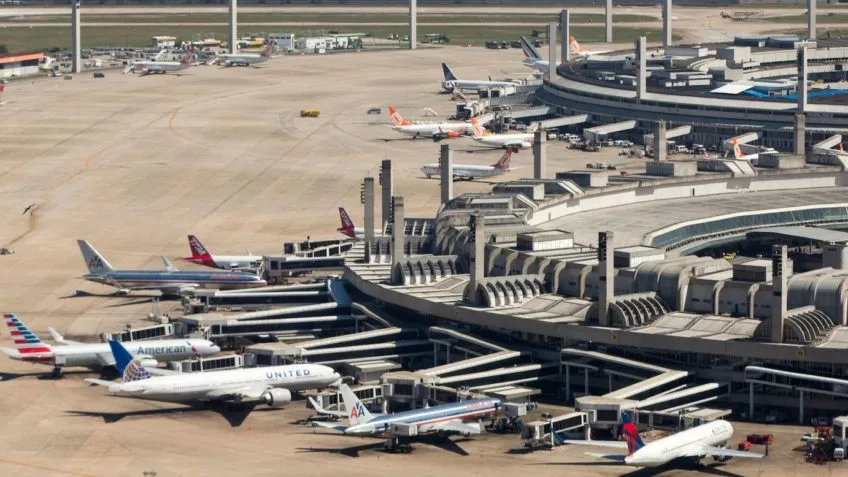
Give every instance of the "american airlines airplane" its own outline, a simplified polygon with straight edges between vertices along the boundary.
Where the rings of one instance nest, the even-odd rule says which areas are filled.
[[[11,359],[39,364],[52,365],[54,374],[58,375],[62,367],[80,367],[98,370],[104,367],[115,366],[115,360],[107,343],[84,343],[67,340],[50,327],[49,332],[56,342],[64,346],[53,346],[46,344],[19,319],[13,314],[6,312],[3,316],[10,331],[15,348],[1,348]],[[220,348],[210,341],[203,339],[172,339],[170,340],[149,340],[126,343],[129,352],[148,366],[155,367],[159,361],[176,361],[212,355],[220,352]]]
[[[735,457],[746,458],[764,458],[762,454],[730,449],[726,447],[733,435],[733,428],[729,422],[722,420],[713,421],[646,444],[641,440],[636,427],[627,414],[623,412],[622,417],[624,423],[623,428],[624,441],[565,440],[569,444],[627,449],[628,454],[588,454],[595,457],[619,462],[623,464],[642,467],[656,467],[679,461],[692,461],[697,462],[706,457],[712,457],[718,461],[723,462]]]
[[[256,270],[263,261],[263,257],[251,254],[248,250],[246,255],[214,255],[208,251],[196,236],[192,235],[188,235],[188,240],[192,254],[193,255],[185,260],[195,263],[218,269],[240,270]]]
[[[534,138],[534,133],[522,133],[494,134],[482,128],[476,118],[471,118],[472,128],[472,136],[473,140],[484,145],[493,147],[517,149],[522,148],[528,148],[532,147],[532,142]]]
[[[270,60],[273,46],[273,41],[268,41],[260,53],[246,53],[224,54],[219,55],[209,64],[219,64],[226,67],[239,66],[248,66],[265,62]]]
[[[184,403],[198,401],[252,404],[264,403],[272,407],[281,407],[291,402],[293,391],[325,388],[340,381],[340,375],[327,366],[315,364],[302,364],[177,374],[164,376],[153,376],[139,359],[133,357],[120,343],[110,340],[109,345],[122,378],[118,383],[96,379],[85,379],[91,383],[107,387],[110,393],[117,396],[154,401]]]
[[[403,118],[397,110],[393,106],[389,106],[389,110],[392,120],[392,129],[415,138],[422,137],[431,138],[435,141],[439,141],[446,138],[460,137],[463,133],[470,132],[471,128],[470,123],[464,122],[448,122],[448,121],[428,123],[414,123]]]
[[[453,180],[473,180],[479,178],[493,177],[498,176],[510,170],[509,166],[511,156],[513,151],[511,148],[506,150],[498,162],[490,166],[472,165],[463,165],[459,164],[453,165]],[[434,163],[425,165],[421,169],[428,179],[435,175],[438,176],[441,172],[439,163]]]
[[[520,83],[511,81],[475,80],[460,80],[451,70],[447,64],[442,63],[442,67],[444,76],[444,80],[442,86],[445,91],[452,92],[455,90],[471,90],[475,91],[500,88],[519,85]]]
[[[365,238],[365,229],[355,226],[345,209],[343,207],[339,207],[339,214],[341,223],[341,227],[337,231],[351,238]],[[374,229],[374,235],[379,236],[383,234],[383,231],[378,229]]]
[[[131,72],[140,74],[143,76],[151,74],[162,74],[169,72],[184,70],[191,66],[194,56],[194,51],[190,50],[185,53],[182,59],[178,62],[152,61],[141,61],[130,64],[124,70],[124,74]]]
[[[125,294],[132,291],[147,290],[158,290],[164,293],[179,293],[199,288],[236,289],[261,287],[267,285],[266,281],[252,273],[239,271],[214,272],[194,271],[181,271],[175,268],[166,257],[162,257],[166,270],[115,270],[104,257],[85,240],[77,240],[89,273],[81,277],[89,281],[115,287],[118,294]]]
[[[387,450],[395,450],[404,446],[400,436],[393,434],[392,430],[395,425],[415,427],[415,435],[444,434],[476,435],[482,433],[482,427],[479,422],[464,422],[468,420],[476,420],[484,416],[498,412],[502,402],[495,398],[476,399],[413,410],[392,414],[372,415],[346,384],[340,383],[339,387],[347,413],[349,427],[316,421],[315,425],[339,431],[346,435],[363,436],[375,436],[389,434],[386,444]],[[322,411],[315,401],[310,401],[317,411]]]

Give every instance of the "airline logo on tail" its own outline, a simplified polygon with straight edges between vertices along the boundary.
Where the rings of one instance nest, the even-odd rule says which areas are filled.
[[[475,117],[471,119],[473,135],[476,137],[486,136],[490,133],[481,127],[476,117]]]
[[[348,416],[350,425],[355,426],[361,423],[367,423],[373,420],[373,416],[361,402],[346,384],[342,384],[338,387],[341,392],[345,408],[349,410]]]
[[[733,150],[734,152],[735,158],[741,160],[745,159],[745,155],[743,154],[739,145],[736,139],[732,139],[731,142],[733,146]]]
[[[270,58],[272,51],[273,45],[274,45],[273,41],[269,40],[266,44],[266,45],[263,49],[260,54],[260,56],[266,58]]]
[[[138,359],[134,359],[124,346],[118,342],[113,340],[109,340],[110,348],[115,359],[116,367],[122,376],[122,383],[123,383],[153,378],[149,371],[145,369]]]
[[[339,207],[339,212],[341,224],[341,227],[337,230],[343,234],[353,238],[355,237],[355,227],[352,221],[346,211],[343,207]]]
[[[28,361],[52,360],[52,350],[49,346],[45,344],[27,327],[13,314],[7,313],[3,313],[4,317],[15,347],[16,352],[11,350],[6,352],[13,358]]]
[[[389,112],[394,126],[401,126],[408,125],[412,124],[411,121],[404,119],[400,114],[393,106],[389,106]]]
[[[542,60],[543,58],[542,56],[525,37],[521,37],[520,40],[525,57],[530,58],[536,60]]]
[[[189,235],[188,238],[189,243],[192,254],[192,258],[210,258],[211,255],[196,236],[192,235]]]
[[[505,170],[509,170],[511,156],[513,152],[512,148],[508,148],[498,162],[493,165],[494,169]]]
[[[446,63],[442,63],[443,72],[445,81],[455,81],[459,79],[453,74],[453,73],[449,67]]]
[[[645,445],[641,438],[635,425],[630,419],[629,415],[626,413],[622,413],[623,426],[622,431],[623,435],[628,447],[628,453],[632,454],[643,447]]]
[[[580,46],[580,45],[574,36],[570,36],[569,39],[569,43],[571,50],[572,54],[581,54],[586,53],[586,50]]]

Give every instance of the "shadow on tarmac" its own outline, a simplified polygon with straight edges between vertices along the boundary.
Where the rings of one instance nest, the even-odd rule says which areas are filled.
[[[89,417],[102,418],[105,423],[112,424],[120,421],[125,418],[152,416],[162,416],[188,414],[203,412],[214,412],[222,416],[229,423],[231,427],[240,427],[249,415],[253,412],[260,412],[271,411],[274,409],[266,408],[256,410],[254,405],[198,404],[187,407],[139,410],[140,411],[114,412],[76,411],[66,411],[69,415],[80,417]]]

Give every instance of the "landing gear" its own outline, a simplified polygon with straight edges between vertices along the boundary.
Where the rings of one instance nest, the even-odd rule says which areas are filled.
[[[50,375],[52,379],[61,379],[62,375],[62,367],[60,366],[53,366],[52,370]]]
[[[404,439],[394,436],[387,439],[384,445],[385,450],[389,452],[393,452],[410,453],[413,449],[408,440]]]

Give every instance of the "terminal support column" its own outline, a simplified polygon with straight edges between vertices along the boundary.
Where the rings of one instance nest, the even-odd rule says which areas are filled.
[[[486,243],[485,234],[485,216],[478,211],[470,216],[469,227],[469,256],[470,260],[469,269],[469,283],[465,292],[465,300],[473,306],[478,306],[484,304],[479,302],[477,291],[479,281],[485,277],[485,247]]]
[[[806,152],[805,138],[806,138],[805,130],[806,116],[802,113],[798,113],[795,115],[794,136],[794,153],[798,155],[804,155]]]
[[[609,307],[610,301],[614,296],[614,250],[612,242],[614,237],[613,231],[603,231],[598,234],[599,287],[598,314],[599,326],[605,327],[610,325]]]
[[[663,5],[663,48],[669,48],[672,44],[672,0],[664,0]]]
[[[81,46],[80,1],[78,0],[72,0],[71,7],[72,5],[72,73],[81,73],[82,69],[81,54]]]
[[[417,37],[417,0],[409,0],[409,49],[416,49]]]
[[[560,62],[564,64],[571,60],[570,35],[570,18],[568,9],[561,10],[559,20],[561,33],[560,34],[560,41],[561,47],[560,58]],[[553,61],[553,58],[549,58],[549,61]]]
[[[365,235],[365,253],[366,263],[370,263],[371,253],[372,252],[375,238],[374,236],[375,224],[375,190],[373,177],[365,177],[363,184],[364,219]]]
[[[449,144],[442,144],[440,150],[440,161],[439,165],[441,184],[441,204],[443,205],[448,203],[452,199],[453,193],[453,173],[452,152]]]
[[[389,221],[391,216],[391,205],[393,192],[392,173],[392,161],[387,159],[382,161],[379,178],[382,191],[382,205],[381,209],[382,225],[381,229],[385,230],[385,228]]]
[[[403,278],[402,274],[398,274],[398,265],[404,258],[405,221],[404,216],[404,196],[394,196],[392,199],[392,270],[391,272],[394,283],[403,283]]]
[[[808,77],[807,66],[807,62],[808,52],[806,47],[798,48],[796,61],[797,73],[797,95],[798,101],[797,105],[799,113],[805,113],[807,108],[808,96],[808,88],[807,81]]]
[[[646,37],[643,36],[638,38],[636,48],[636,54],[638,65],[636,92],[636,96],[638,101],[642,100],[645,94],[646,90],[647,67],[646,64]]]
[[[233,54],[238,53],[238,39],[237,32],[238,28],[237,13],[237,0],[229,0],[229,23],[228,27],[229,31],[229,43],[228,48],[230,53]]]
[[[654,134],[654,160],[659,161],[666,161],[667,155],[666,124],[664,120],[660,120],[657,124],[657,128]]]
[[[777,343],[782,343],[784,338],[783,329],[787,311],[788,271],[788,259],[787,246],[783,245],[774,245],[772,248],[772,281],[773,293],[771,307],[770,336],[772,342]]]
[[[816,40],[816,0],[807,0],[808,12],[808,40]]]
[[[532,152],[533,150],[534,166],[534,179],[544,179],[546,175],[546,136],[544,131],[535,131]]]
[[[606,43],[613,43],[613,0],[606,0],[605,5],[605,39]]]
[[[549,70],[548,72],[549,80],[553,80],[556,76],[556,57],[557,59],[556,50],[556,46],[557,42],[556,39],[557,23],[550,23],[548,26],[549,54]],[[563,49],[565,46],[563,44]]]

